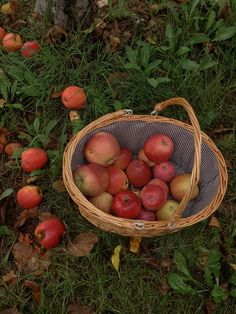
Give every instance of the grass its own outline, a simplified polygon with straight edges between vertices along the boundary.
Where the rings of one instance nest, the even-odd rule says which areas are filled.
[[[163,18],[164,30],[157,36],[148,28],[148,34],[152,41],[146,39],[138,26],[130,42],[115,51],[107,49],[104,42],[98,40],[92,35],[76,30],[69,35],[63,43],[50,45],[43,40],[49,23],[41,24],[35,21],[17,30],[24,38],[40,40],[43,50],[32,59],[24,59],[18,52],[9,54],[0,49],[1,68],[3,72],[0,84],[1,98],[7,99],[7,105],[0,109],[0,127],[7,127],[12,133],[12,139],[20,141],[26,146],[41,146],[48,150],[50,162],[43,176],[35,181],[43,188],[44,200],[40,208],[61,217],[65,223],[70,237],[87,230],[98,234],[99,242],[88,256],[78,258],[71,256],[63,250],[68,240],[67,234],[60,247],[51,250],[52,265],[41,276],[27,275],[18,272],[10,251],[17,236],[13,233],[1,237],[1,251],[0,276],[4,275],[12,269],[19,275],[16,285],[12,288],[0,281],[0,310],[15,306],[24,313],[67,313],[68,305],[77,302],[91,306],[96,313],[110,314],[177,313],[203,313],[209,301],[215,306],[215,313],[235,313],[236,304],[235,297],[230,297],[225,300],[220,292],[212,297],[213,286],[207,284],[205,271],[206,263],[202,265],[198,262],[213,249],[221,254],[220,262],[214,264],[219,274],[210,273],[212,280],[220,285],[225,284],[230,292],[234,287],[229,278],[235,273],[230,264],[235,264],[235,219],[236,155],[235,134],[236,60],[235,49],[236,39],[235,35],[219,41],[220,36],[229,36],[229,27],[236,27],[236,6],[231,2],[231,14],[219,17],[227,2],[194,1],[177,7],[171,2],[162,1],[155,12],[150,13],[153,18]],[[171,235],[142,240],[141,251],[136,255],[129,252],[129,239],[97,229],[84,219],[66,192],[57,192],[52,187],[53,182],[61,179],[63,151],[71,136],[90,122],[106,113],[130,107],[136,114],[151,113],[155,103],[175,96],[185,97],[191,103],[198,118],[202,130],[212,136],[229,164],[229,185],[224,201],[216,215],[220,223],[220,228],[209,227],[207,220]],[[0,191],[13,187],[14,194],[11,198],[7,224],[10,229],[20,210],[14,201],[15,191],[26,181],[18,162],[7,164],[3,153],[0,157],[1,164]],[[67,85],[78,85],[86,88],[87,102],[85,109],[80,114],[80,122],[71,122],[67,110],[63,107],[59,98],[51,99],[52,93],[60,91]],[[163,282],[170,272],[162,263],[170,261],[171,272],[179,273],[178,265],[174,261],[175,251],[181,252],[195,281],[204,286],[201,290],[194,282],[186,281],[195,293],[188,293],[185,286],[161,293]],[[110,13],[109,20],[131,19],[132,26],[136,17],[122,0],[118,5],[109,7]],[[32,292],[24,286],[24,279],[36,281],[41,287],[41,304],[37,307],[32,298]],[[122,245],[120,268],[119,274],[113,269],[110,259],[114,249],[118,244]],[[163,115],[186,121],[186,115],[181,108],[166,109]],[[203,34],[209,37],[209,42],[213,44],[215,52],[209,51],[203,43]],[[230,132],[224,132],[223,128],[232,128]],[[218,134],[213,132],[217,129],[222,129]]]

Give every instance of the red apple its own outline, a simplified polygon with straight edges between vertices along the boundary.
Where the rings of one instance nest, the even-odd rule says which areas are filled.
[[[4,37],[6,33],[4,28],[0,27],[0,39],[1,41]]]
[[[164,221],[168,221],[177,210],[179,206],[179,203],[173,200],[167,200],[167,201],[161,208],[156,211],[156,214],[157,220]]]
[[[136,194],[129,190],[125,190],[116,194],[113,198],[112,207],[112,211],[115,215],[116,216],[124,218],[132,219],[137,218],[141,210],[141,201],[139,197]]]
[[[169,182],[176,176],[176,172],[174,164],[169,161],[164,161],[162,162],[156,163],[154,167],[152,169],[153,176],[154,178],[158,178],[168,183]]]
[[[125,190],[128,188],[129,182],[127,176],[123,170],[112,165],[113,166],[109,166],[105,169],[107,169],[110,177],[109,186],[108,184],[107,192],[113,195],[121,191],[121,190]]]
[[[19,206],[26,209],[30,209],[35,207],[42,201],[43,197],[42,192],[40,188],[34,185],[28,185],[23,187],[18,190],[16,196],[16,200]]]
[[[145,209],[150,210],[156,211],[157,209],[162,207],[167,200],[166,192],[160,186],[148,184],[149,185],[144,186],[142,190],[141,191],[140,195],[143,206]]]
[[[181,201],[187,192],[189,188],[190,185],[191,175],[187,173],[184,173],[177,176],[171,181],[169,185],[171,194],[175,200],[180,201]],[[196,186],[193,191],[191,195],[190,200],[194,199],[198,196],[199,192],[199,190],[198,186]]]
[[[21,53],[24,57],[28,57],[28,58],[33,56],[35,54],[39,52],[41,48],[40,44],[36,41],[28,41],[24,43],[21,49]]]
[[[36,170],[40,169],[44,167],[48,161],[48,156],[45,150],[36,147],[32,147],[27,149],[21,154],[21,166],[23,170],[27,173],[29,173],[35,170]]]
[[[97,196],[102,193],[105,192],[108,187],[109,183],[109,174],[106,168],[96,164],[93,164],[89,163],[91,164],[82,165],[78,167],[74,170],[73,175],[74,181],[79,190],[85,195],[90,196]]]
[[[66,108],[73,109],[82,109],[85,105],[86,99],[86,95],[85,91],[81,88],[73,85],[66,88],[63,92],[61,98],[62,102]]]
[[[34,233],[37,239],[44,248],[47,249],[53,248],[57,246],[60,242],[61,238],[65,231],[65,227],[61,220],[55,217],[54,217],[47,219],[38,224],[38,225],[35,229]]]
[[[6,51],[11,52],[18,50],[22,47],[22,41],[21,37],[18,34],[8,33],[4,36],[2,43],[3,46]]]
[[[155,178],[151,180],[148,183],[148,184],[160,186],[165,191],[167,196],[168,196],[169,192],[169,188],[167,184],[162,180],[158,178]]]
[[[120,154],[120,148],[119,144],[117,140],[111,133],[107,132],[98,132],[90,138],[87,142],[84,147],[84,154],[88,162],[97,164],[106,167],[113,164],[119,156]]]
[[[131,150],[127,148],[121,147],[120,150],[120,154],[119,156],[113,164],[115,166],[123,170],[127,169],[128,166],[132,159],[132,154]]]
[[[172,140],[168,135],[164,134],[154,134],[147,139],[144,144],[144,152],[147,157],[151,160],[155,162],[166,161],[170,158],[173,152],[174,148],[174,144]]]
[[[134,186],[135,187],[142,187],[147,184],[150,180],[152,176],[151,170],[148,165],[144,161],[136,159],[135,159],[131,161],[127,169],[126,168],[126,173],[130,184]]]
[[[156,213],[154,211],[146,210],[142,208],[140,212],[140,213],[136,219],[140,220],[151,221],[155,221],[156,219]]]
[[[153,167],[155,164],[156,163],[152,161],[148,158],[147,157],[145,154],[143,149],[141,149],[138,154],[138,159],[143,161],[147,163],[149,167]]]
[[[89,200],[95,207],[106,213],[110,213],[111,212],[111,208],[113,199],[113,196],[107,192],[104,192],[98,195],[99,196],[90,197]]]

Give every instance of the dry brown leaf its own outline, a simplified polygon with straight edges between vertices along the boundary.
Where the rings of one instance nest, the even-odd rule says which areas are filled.
[[[41,289],[39,285],[35,282],[30,280],[25,280],[24,283],[25,287],[30,288],[32,291],[32,295],[34,300],[37,305],[40,305],[41,301]]]
[[[54,181],[52,185],[52,187],[55,191],[59,192],[63,192],[66,191],[66,190],[63,180],[57,180],[59,181]]]
[[[131,237],[130,240],[130,251],[133,253],[137,253],[139,251],[140,245],[142,238],[140,237]]]
[[[50,44],[58,44],[64,41],[65,41],[66,37],[67,37],[67,33],[63,27],[56,25],[55,25],[49,29],[46,35],[46,42]]]
[[[164,277],[161,282],[160,286],[158,288],[160,294],[163,298],[171,289],[168,283],[166,278]]]
[[[14,307],[11,308],[3,310],[0,311],[0,314],[24,314],[21,312],[16,308]]]
[[[27,245],[30,245],[33,241],[30,236],[30,234],[27,234],[19,233],[18,240],[19,243]]]
[[[3,108],[6,102],[6,100],[2,98],[0,100],[0,108]]]
[[[14,226],[15,228],[19,228],[19,227],[23,226],[28,219],[35,218],[39,216],[39,211],[35,208],[31,208],[33,209],[26,209],[22,211],[18,217],[16,222]]]
[[[33,252],[33,247],[29,245],[18,243],[20,242],[18,242],[14,244],[14,245],[11,252],[20,271],[28,264],[28,261],[31,256]]]
[[[112,35],[110,35],[110,44],[113,51],[116,51],[120,46],[121,42],[120,38]]]
[[[42,212],[39,216],[39,222],[41,222],[45,220],[50,218],[55,217],[54,215],[49,212]]]
[[[18,277],[14,272],[12,269],[10,272],[3,276],[2,277],[3,282],[5,282],[8,286],[13,287],[17,281]]]
[[[69,117],[71,122],[75,121],[80,120],[80,116],[77,111],[73,111],[75,110],[69,112]]]
[[[0,128],[0,144],[4,145],[3,146],[7,144],[10,134],[10,132],[5,128]]]
[[[3,224],[5,223],[6,215],[9,205],[9,200],[10,199],[6,198],[2,200],[0,204],[0,220]]]
[[[86,233],[82,233],[77,236],[71,241],[70,240],[67,246],[67,251],[72,255],[77,257],[84,256],[88,255],[90,253],[94,246],[98,241],[99,240],[96,234],[89,232],[84,232]]]
[[[210,299],[208,301],[207,299],[206,306],[206,314],[212,314],[216,313],[217,305],[217,304]]]
[[[59,92],[55,92],[50,95],[51,100],[52,99],[59,98],[62,96],[63,91],[57,91]]]
[[[212,216],[210,222],[209,221],[209,226],[215,227],[218,228],[220,227],[220,223],[218,219],[214,216]]]
[[[90,306],[86,305],[82,305],[79,303],[73,303],[75,304],[71,304],[68,306],[67,313],[70,314],[93,314],[95,313]]]

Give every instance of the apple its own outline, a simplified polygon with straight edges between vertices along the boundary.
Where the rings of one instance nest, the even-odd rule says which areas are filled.
[[[22,47],[22,41],[21,37],[18,34],[8,33],[4,36],[2,43],[3,46],[6,51],[11,52],[18,50]]]
[[[171,181],[169,185],[171,194],[175,200],[180,201],[183,199],[186,194],[188,190],[190,185],[191,175],[188,173],[183,173],[179,175],[178,175]],[[193,191],[190,197],[190,200],[192,200],[196,198],[198,196],[199,192],[199,188],[200,187],[196,186]]]
[[[152,169],[153,176],[154,178],[158,178],[162,180],[167,183],[171,181],[176,175],[176,172],[175,167],[173,163],[169,161],[162,161],[164,162],[159,162],[155,164],[155,165]]]
[[[167,196],[168,196],[169,192],[169,188],[167,184],[162,180],[158,178],[155,178],[151,180],[148,183],[148,184],[160,186],[165,191]]]
[[[0,27],[0,39],[1,41],[4,37],[6,33],[4,28]]]
[[[167,200],[167,196],[165,191],[160,186],[148,184],[149,185],[144,186],[141,191],[140,196],[142,203],[143,207],[148,210],[151,210],[155,211],[163,206],[164,204]]]
[[[157,220],[164,221],[168,221],[177,210],[180,204],[177,202],[173,200],[167,200],[167,201],[161,208],[156,211],[156,216]]]
[[[28,185],[23,187],[18,190],[16,196],[16,200],[19,206],[26,209],[30,209],[35,207],[42,201],[43,197],[42,192],[40,188],[34,185]]]
[[[84,147],[84,154],[88,162],[97,164],[106,167],[113,164],[116,161],[120,154],[120,146],[116,138],[110,133],[101,131],[92,136],[86,143]]]
[[[151,221],[155,221],[156,219],[156,213],[154,211],[146,210],[142,208],[140,212],[140,213],[136,219],[140,220]]]
[[[23,56],[28,58],[33,56],[35,54],[39,52],[41,48],[40,44],[36,41],[28,41],[24,43],[21,49],[21,53]]]
[[[126,168],[126,173],[130,184],[134,186],[135,187],[142,187],[146,185],[150,180],[152,176],[152,174],[151,170],[147,164],[147,163],[141,160],[135,159],[131,161],[127,169]]]
[[[129,164],[132,160],[132,154],[131,150],[127,148],[121,147],[120,150],[120,154],[119,156],[113,164],[115,166],[123,170],[127,169],[127,168]]]
[[[141,201],[139,197],[136,194],[129,190],[124,190],[114,195],[112,205],[112,212],[113,212],[115,216],[123,218],[133,219],[137,217],[140,213],[141,209]]]
[[[168,135],[164,134],[154,134],[147,139],[144,144],[144,152],[145,154],[148,158],[156,163],[162,161],[167,161],[171,156],[173,152],[174,148],[174,144],[172,140]]]
[[[73,109],[82,109],[85,105],[86,99],[86,95],[85,91],[81,88],[77,86],[72,85],[64,89],[64,90],[61,97],[62,102],[66,108]]]
[[[89,200],[95,207],[106,213],[110,213],[111,212],[111,208],[113,199],[113,197],[110,193],[106,192],[104,192],[98,195],[99,196],[90,197]]]
[[[152,161],[145,155],[144,150],[145,149],[141,149],[138,154],[138,159],[143,161],[147,163],[149,167],[153,167],[155,164],[156,163]]]
[[[108,171],[110,178],[108,187],[106,191],[111,194],[113,195],[121,191],[121,190],[125,190],[128,188],[129,182],[126,174],[123,170],[112,165],[113,166],[109,166],[106,168]]]
[[[73,176],[75,184],[82,193],[87,196],[97,196],[102,193],[105,192],[108,187],[109,183],[109,174],[106,168],[103,167],[99,165],[90,163],[90,164],[81,165],[76,168],[73,172]]]
[[[42,246],[43,248],[48,249],[56,247],[60,242],[61,238],[63,235],[65,231],[65,227],[61,220],[55,217],[54,217],[47,219],[38,224],[34,231],[35,236],[38,241]]]
[[[31,147],[22,152],[21,157],[21,166],[23,170],[27,173],[29,173],[35,170],[36,170],[40,169],[44,167],[48,161],[48,156],[46,152],[46,151],[41,148],[35,147]]]

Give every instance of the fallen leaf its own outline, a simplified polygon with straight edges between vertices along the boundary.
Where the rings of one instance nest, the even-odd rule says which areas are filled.
[[[82,233],[77,236],[71,241],[70,240],[67,246],[67,251],[72,255],[78,257],[85,256],[89,254],[93,248],[96,243],[98,242],[98,238],[96,234],[89,232],[84,232],[86,233]]]
[[[54,215],[49,212],[43,212],[39,215],[38,219],[39,217],[39,222],[41,222],[45,220],[50,218],[55,217]]]
[[[3,310],[0,311],[0,314],[24,314],[21,312],[16,308],[14,307],[11,308]]]
[[[1,10],[0,10],[2,14],[8,15],[13,14],[13,11],[11,7],[11,5],[9,2],[1,6]]]
[[[26,233],[27,234],[19,233],[18,240],[19,243],[29,245],[34,242],[33,241],[31,238],[30,234]]]
[[[70,111],[69,114],[70,121],[73,121],[71,122],[75,121],[80,120],[80,116],[77,111]]]
[[[7,198],[3,200],[0,205],[0,219],[1,223],[5,224],[6,214],[9,207],[9,199]]]
[[[79,303],[73,303],[75,304],[71,304],[68,306],[67,313],[70,314],[95,314],[95,313],[91,308],[90,306],[86,305],[82,305]]]
[[[6,100],[2,98],[0,100],[0,108],[3,108],[6,102]]]
[[[229,264],[232,270],[236,271],[236,264],[231,263]]]
[[[140,245],[142,238],[140,237],[131,237],[130,240],[130,251],[133,253],[137,253],[139,251]]]
[[[111,261],[113,266],[117,272],[119,271],[120,259],[120,254],[122,247],[123,246],[119,245],[114,249],[114,252],[112,256],[111,257]]]
[[[113,51],[116,51],[120,45],[121,43],[121,42],[120,38],[116,37],[117,36],[110,35],[110,44],[112,48]]]
[[[29,259],[31,256],[33,252],[33,247],[30,245],[22,244],[18,242],[14,244],[11,252],[20,271],[28,264]]]
[[[206,305],[206,314],[213,314],[215,313],[217,308],[217,304],[211,300],[207,300]]]
[[[25,280],[24,283],[25,287],[30,288],[32,291],[32,295],[34,300],[37,305],[40,305],[41,301],[41,289],[39,285],[35,282],[30,280]]]
[[[63,180],[57,180],[59,181],[54,181],[52,185],[52,187],[55,191],[60,192],[66,191],[66,190]]]
[[[96,4],[100,10],[102,8],[105,6],[108,6],[108,0],[100,0],[99,1],[98,0]]]
[[[164,260],[161,260],[160,263],[160,267],[166,271],[169,272],[171,269],[172,265],[172,261],[168,259]]]
[[[31,208],[33,209],[26,209],[22,211],[18,217],[14,226],[14,228],[18,228],[23,226],[28,219],[35,218],[39,216],[39,211],[35,208]]]
[[[161,296],[164,297],[171,289],[166,278],[164,277],[161,282],[160,287],[159,285],[158,290]]]
[[[7,144],[10,134],[10,132],[5,128],[0,128],[0,144],[4,145],[3,146]]]
[[[55,92],[51,94],[50,98],[53,99],[58,98],[62,96],[63,91],[57,91],[59,92]]]
[[[216,217],[214,216],[212,216],[210,222],[209,221],[209,226],[215,227],[218,228],[220,227],[220,223]]]
[[[43,176],[44,175],[37,175],[33,176],[30,176],[26,179],[26,183],[29,184],[33,183],[34,182],[39,178]]]
[[[64,41],[65,41],[66,37],[67,37],[67,33],[63,27],[56,25],[55,25],[49,29],[46,35],[46,42],[50,44],[58,44]]]
[[[17,281],[18,277],[14,272],[12,269],[10,272],[3,276],[2,277],[3,282],[5,282],[8,286],[13,287]]]

